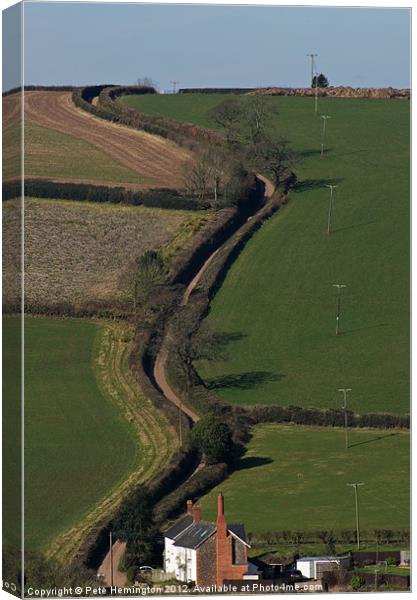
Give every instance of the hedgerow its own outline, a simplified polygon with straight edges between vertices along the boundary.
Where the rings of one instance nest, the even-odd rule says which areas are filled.
[[[162,188],[143,190],[132,190],[121,187],[65,182],[57,182],[49,180],[33,179],[24,179],[24,196],[40,198],[63,199],[68,200],[120,204],[160,208],[186,210],[205,210],[209,207],[206,201],[187,196],[181,195],[176,189]],[[3,201],[21,197],[21,180],[3,182]]]

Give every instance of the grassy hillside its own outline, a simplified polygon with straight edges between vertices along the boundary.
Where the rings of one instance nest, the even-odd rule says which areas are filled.
[[[200,227],[209,216],[186,211],[177,211],[81,202],[26,199],[25,212],[25,292],[28,307],[50,304],[68,303],[80,307],[91,301],[110,307],[131,307],[131,275],[137,257],[147,250],[163,247],[168,258]],[[11,253],[15,246],[18,233],[19,200],[4,202],[5,246]],[[18,282],[11,269],[5,273],[4,292],[6,300],[13,302],[19,295]],[[6,251],[4,259],[9,258]]]
[[[215,129],[216,125],[207,112],[219,103],[229,98],[236,98],[236,95],[220,94],[178,94],[174,95],[146,94],[144,95],[129,95],[119,97],[117,101],[125,105],[143,112],[156,115],[169,117],[177,120],[196,124]]]
[[[218,331],[236,334],[228,349],[230,361],[199,364],[200,373],[229,402],[247,404],[262,403],[327,407],[339,407],[338,387],[352,387],[349,401],[351,408],[359,412],[374,411],[409,412],[409,103],[405,101],[342,99],[320,99],[319,114],[329,115],[325,157],[320,159],[321,118],[314,115],[314,101],[307,98],[271,98],[267,100],[275,112],[268,129],[276,136],[291,140],[294,147],[302,153],[302,160],[294,167],[299,179],[298,189],[291,194],[290,203],[258,231],[235,263],[213,303],[208,323]],[[224,100],[224,95],[130,96],[125,102],[135,103],[138,108],[210,126],[207,109]],[[334,283],[347,284],[342,300],[341,336],[334,336],[336,304]],[[329,199],[328,183],[336,183],[331,236],[326,234]]]
[[[93,323],[70,320],[56,321],[45,319],[25,318],[25,543],[27,548],[42,547],[61,531],[76,523],[88,509],[117,484],[139,463],[141,454],[138,449],[133,426],[127,422],[108,396],[101,392],[94,374],[93,364],[99,349],[98,343],[101,327]],[[5,337],[12,343],[17,339],[13,334],[18,325],[18,318],[8,317],[4,319]],[[17,345],[9,347],[8,366],[13,370],[20,363]]]
[[[260,532],[284,530],[326,530],[355,529],[355,515],[354,492],[346,483],[364,482],[359,491],[361,525],[362,529],[409,527],[409,434],[354,430],[350,432],[350,447],[345,451],[343,430],[296,426],[274,425],[259,425],[254,428],[254,434],[245,456],[237,463],[237,468],[227,480],[201,500],[203,519],[215,519],[219,490],[224,493],[226,514],[229,522],[244,522],[247,530],[253,532]]]

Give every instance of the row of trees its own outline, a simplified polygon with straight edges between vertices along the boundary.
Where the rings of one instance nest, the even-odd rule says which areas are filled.
[[[274,185],[278,187],[289,168],[295,162],[296,155],[286,140],[275,138],[269,134],[270,124],[275,112],[266,98],[261,96],[245,96],[228,99],[213,108],[209,113],[210,118],[223,133],[224,143],[220,146],[212,146],[197,153],[197,159],[190,172],[189,183],[192,190],[201,198],[211,195],[215,206],[218,206],[220,196],[226,204],[231,199],[239,196],[241,183],[247,168],[267,173],[273,179]]]

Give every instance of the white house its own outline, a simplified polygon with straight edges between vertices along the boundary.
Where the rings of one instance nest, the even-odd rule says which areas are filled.
[[[202,586],[223,585],[224,581],[231,580],[259,579],[260,573],[257,567],[248,561],[247,552],[249,545],[243,524],[227,524],[224,512],[224,503],[223,494],[218,495],[218,513],[216,522],[209,522],[201,520],[201,510],[199,505],[193,506],[191,501],[187,501],[187,514],[164,533],[164,567],[165,575],[180,581],[188,582],[193,581]]]
[[[351,557],[349,556],[337,556],[307,557],[302,557],[297,560],[296,568],[305,578],[312,579],[320,579],[324,572],[331,571],[340,568],[349,568],[351,561]]]
[[[201,522],[195,523],[192,515],[187,515],[182,519],[171,527],[164,535],[165,544],[164,555],[164,569],[166,573],[172,573],[174,578],[180,581],[197,581],[197,548],[209,537],[213,534],[215,530],[210,523]],[[177,544],[180,539],[181,545]]]

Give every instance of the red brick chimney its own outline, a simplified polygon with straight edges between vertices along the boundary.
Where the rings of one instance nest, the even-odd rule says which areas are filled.
[[[226,522],[224,512],[224,498],[222,493],[221,492],[218,496],[218,508],[217,521],[217,525],[221,524],[222,526],[223,522],[226,526]]]
[[[194,522],[200,522],[201,520],[201,508],[199,505],[195,505],[194,508],[193,517],[194,515]]]
[[[242,580],[244,574],[247,570],[247,559],[244,564],[236,565],[233,564],[232,542],[232,537],[228,532],[228,528],[226,518],[224,512],[224,499],[221,492],[218,497],[218,511],[217,520],[216,543],[216,582],[218,586],[221,586],[225,580]]]
[[[186,504],[187,510],[187,514],[192,514],[193,510],[193,504],[192,500],[188,499]]]

